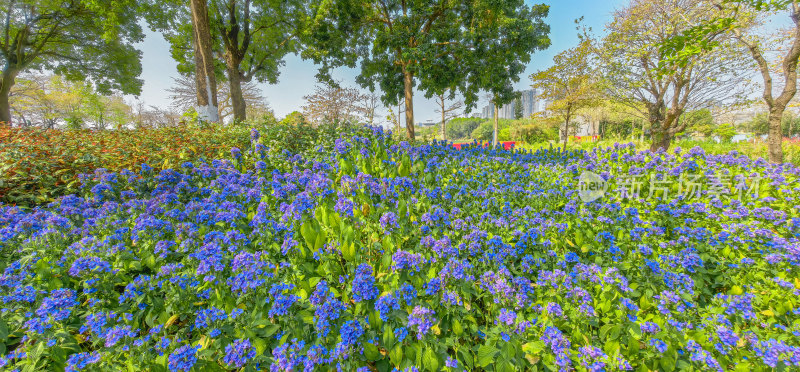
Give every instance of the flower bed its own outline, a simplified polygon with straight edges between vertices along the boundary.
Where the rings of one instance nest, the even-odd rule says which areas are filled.
[[[306,156],[264,151],[264,146],[233,151],[226,161],[185,163],[173,170],[99,171],[86,178],[80,195],[66,197],[45,208],[26,212],[11,206],[0,207],[1,253],[0,366],[8,369],[211,370],[448,370],[747,370],[794,369],[800,367],[799,263],[798,168],[772,165],[731,154],[716,157],[695,149],[674,154],[637,153],[628,145],[587,152],[526,151],[491,151],[477,147],[460,150],[441,145],[415,147],[392,141],[378,129],[357,132],[336,140],[331,151],[313,152]],[[666,182],[720,171],[732,180],[726,196],[719,187],[690,199],[673,196],[686,185]],[[578,198],[583,171],[591,171],[607,183],[607,195],[587,204]],[[640,199],[623,199],[614,191],[654,174],[662,175],[642,185]]]
[[[139,164],[146,163],[160,170],[178,167],[182,162],[221,157],[233,146],[246,146],[250,143],[248,129],[239,127],[201,128],[188,126],[172,128],[103,131],[81,130],[52,130],[9,128],[2,126],[0,133],[0,202],[29,206],[49,202],[60,196],[78,191],[80,183],[77,175],[103,168],[113,171],[136,168]]]
[[[453,143],[452,146],[456,149],[460,150],[460,149],[472,146],[478,146],[482,147],[487,148],[491,147],[491,143],[465,142],[461,143]],[[517,142],[510,141],[508,142],[499,142],[504,150],[509,150],[513,149]]]

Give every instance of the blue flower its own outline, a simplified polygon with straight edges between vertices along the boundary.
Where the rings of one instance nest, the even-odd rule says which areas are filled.
[[[429,332],[437,320],[434,318],[435,312],[427,308],[420,306],[416,306],[408,318],[408,326],[417,331],[417,339],[420,340]]]
[[[358,320],[352,320],[344,323],[340,329],[341,343],[348,346],[355,345],[360,337],[364,334],[364,330]]]
[[[171,353],[168,358],[168,369],[172,372],[186,372],[190,371],[197,361],[196,353],[199,347],[200,346],[183,345]]]
[[[237,340],[226,346],[223,360],[226,364],[240,368],[244,367],[246,364],[256,356],[256,351],[247,338],[243,340]]]
[[[357,267],[354,280],[352,285],[353,299],[354,301],[358,302],[375,299],[378,296],[379,292],[375,284],[375,279],[372,275],[373,273],[373,269],[369,264],[363,263]]]

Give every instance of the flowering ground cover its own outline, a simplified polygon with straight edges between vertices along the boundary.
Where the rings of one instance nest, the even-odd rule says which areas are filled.
[[[147,165],[115,173],[100,169],[84,178],[82,192],[29,212],[13,206],[0,206],[0,300],[0,367],[13,370],[314,370],[371,371],[410,370],[790,370],[800,368],[800,315],[798,169],[790,165],[778,166],[736,155],[708,155],[698,149],[652,154],[623,145],[587,152],[513,151],[397,143],[378,129],[361,128],[301,155],[267,149],[254,131],[252,149],[233,149],[227,159],[182,164],[179,168],[157,171]],[[590,202],[582,201],[584,172],[593,172],[607,194]],[[705,189],[697,187],[699,177],[716,179]]]
[[[170,128],[96,131],[88,130],[48,130],[29,128],[11,128],[4,126],[0,128],[0,202],[22,205],[32,205],[46,203],[66,194],[77,192],[80,186],[78,175],[100,168],[116,171],[133,168],[144,162],[159,170],[177,167],[184,161],[192,161],[203,158],[212,159],[222,156],[234,146],[245,146],[249,142],[247,129],[234,126],[227,126],[223,128],[204,128],[189,126]]]

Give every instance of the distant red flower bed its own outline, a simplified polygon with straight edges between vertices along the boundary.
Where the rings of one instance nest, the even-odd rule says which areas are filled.
[[[484,143],[478,142],[465,142],[463,143],[456,143],[452,144],[456,149],[460,150],[463,148],[471,146],[475,146],[490,147],[492,143],[488,142]],[[500,142],[504,149],[505,150],[509,150],[513,148],[517,144],[513,140],[508,142]]]

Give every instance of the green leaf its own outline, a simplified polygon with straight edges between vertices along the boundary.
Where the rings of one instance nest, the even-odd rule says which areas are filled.
[[[453,331],[456,336],[461,336],[463,333],[463,327],[458,319],[454,319],[452,323],[452,329]]]
[[[525,344],[523,344],[522,349],[524,353],[532,355],[536,355],[540,353],[544,348],[546,344],[542,341],[532,341],[534,342],[529,342]]]
[[[352,242],[349,243],[345,242],[341,248],[342,255],[345,260],[348,261],[353,261],[355,258],[356,249],[355,248],[355,244]]]
[[[364,346],[364,354],[367,359],[371,361],[375,361],[379,359],[380,359],[381,356],[377,347],[377,346],[371,343],[365,343]]]
[[[434,372],[439,371],[439,360],[436,354],[433,349],[427,348],[423,355],[423,365],[430,371]]]
[[[487,345],[482,345],[479,349],[477,359],[478,365],[484,368],[490,365],[495,362],[495,356],[499,350],[493,346]]]
[[[316,238],[316,233],[310,221],[305,221],[302,225],[300,230],[301,234],[307,245],[310,249],[314,249]]]
[[[384,347],[389,348],[393,346],[396,341],[393,329],[390,324],[384,324],[382,338]]]
[[[389,354],[391,363],[396,367],[400,365],[403,360],[404,355],[402,345],[398,344],[393,348]]]

